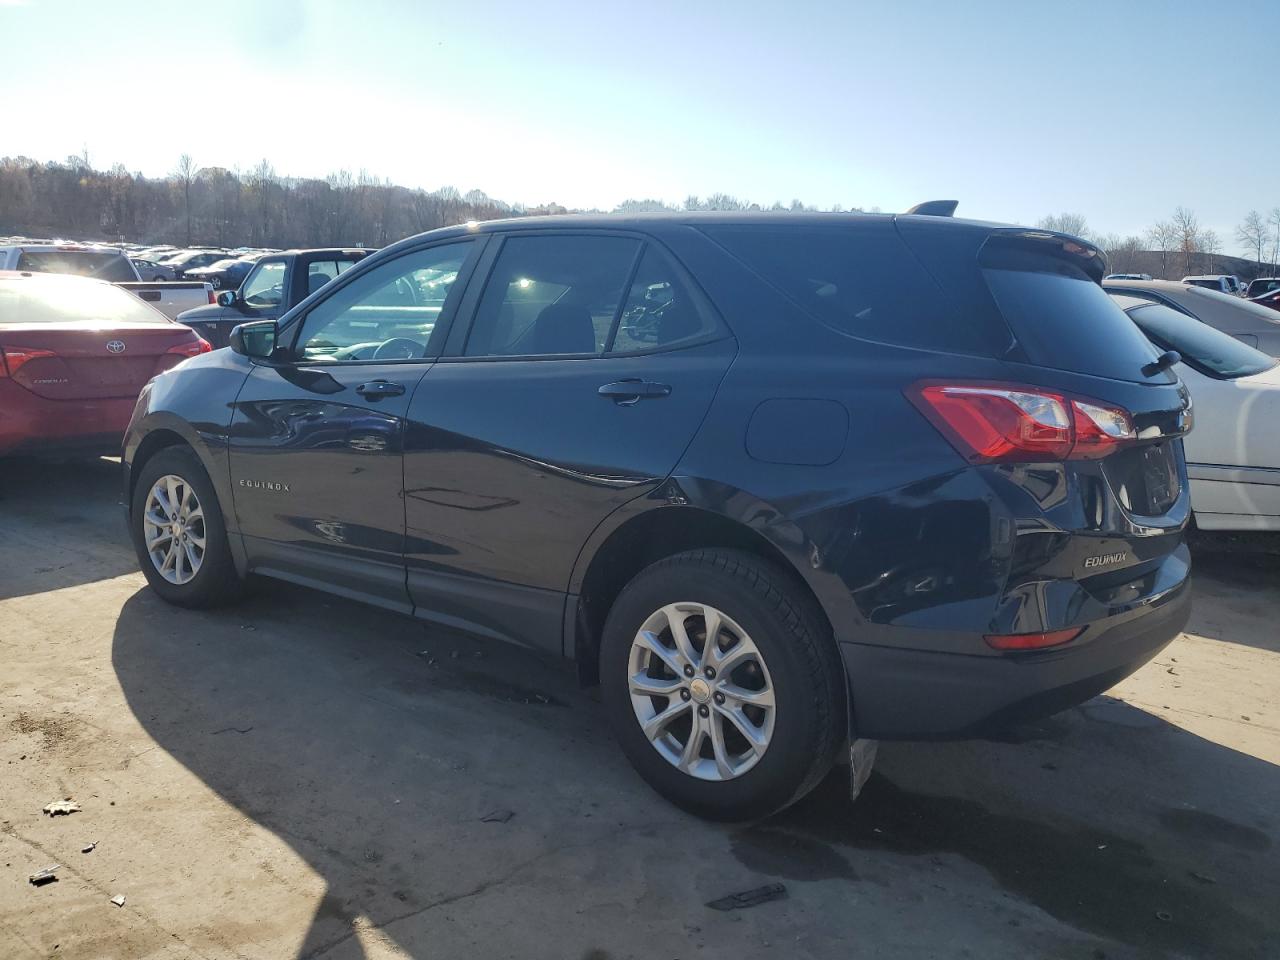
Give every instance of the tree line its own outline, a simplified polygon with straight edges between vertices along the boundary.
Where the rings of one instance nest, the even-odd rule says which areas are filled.
[[[399,186],[361,171],[340,170],[321,179],[280,176],[266,159],[246,173],[213,166],[201,167],[192,156],[183,154],[170,176],[151,179],[117,164],[106,170],[94,169],[86,155],[61,162],[41,162],[25,157],[0,158],[0,233],[37,237],[192,245],[274,247],[280,248],[336,245],[380,247],[408,235],[451,224],[529,214],[567,212],[556,204],[530,209],[496,200],[475,189],[464,194],[451,186],[431,191]]]
[[[87,155],[69,157],[64,161],[42,162],[21,156],[0,158],[0,233],[45,238],[196,245],[272,247],[357,246],[381,247],[400,238],[442,226],[505,217],[570,212],[556,203],[532,207],[497,200],[476,189],[464,194],[451,186],[432,191],[402,187],[363,171],[340,170],[323,178],[282,177],[266,159],[247,172],[213,166],[201,167],[194,157],[184,153],[168,176],[149,178],[117,164],[107,169],[95,169]],[[693,195],[676,207],[657,200],[626,200],[611,211],[622,214],[684,210],[750,210],[817,211],[799,200],[765,206],[718,192],[704,199]]]
[[[1223,242],[1215,231],[1201,225],[1197,216],[1191,209],[1179,205],[1169,219],[1157,221],[1141,235],[1120,236],[1113,233],[1103,234],[1092,232],[1083,214],[1065,213],[1043,217],[1036,226],[1078,236],[1091,241],[1106,253],[1110,271],[1116,273],[1135,273],[1146,272],[1163,279],[1199,274],[1234,273],[1223,261]],[[1276,274],[1280,255],[1280,206],[1264,216],[1255,210],[1250,212],[1236,230],[1236,239],[1248,253],[1247,259],[1253,261],[1253,275]]]

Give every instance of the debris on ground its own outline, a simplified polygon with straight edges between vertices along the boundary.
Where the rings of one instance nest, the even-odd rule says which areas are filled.
[[[1166,922],[1172,921],[1172,914],[1166,911],[1156,911],[1155,915],[1157,919]]]
[[[110,899],[110,902],[118,907],[124,907],[127,898],[123,895],[116,895]]]
[[[61,864],[53,864],[29,876],[29,883],[36,886],[40,886],[48,883],[57,882],[56,871],[61,868]]]
[[[1214,884],[1217,882],[1214,877],[1194,871],[1188,871],[1191,877],[1201,883],[1208,884]]]
[[[43,813],[51,816],[68,815],[81,810],[80,805],[68,798],[62,800],[49,803],[43,809]]]
[[[722,898],[708,902],[706,906],[712,909],[723,911],[750,908],[764,903],[787,898],[787,891],[785,885],[781,883],[773,883],[755,889],[731,894]]]
[[[227,732],[234,732],[240,734],[245,734],[254,729],[252,725],[244,728],[232,727],[223,728],[215,731],[210,735],[218,735]]]
[[[504,810],[496,810],[482,817],[480,822],[505,823],[511,820],[515,814],[514,811],[502,809]]]
[[[82,853],[85,854],[91,853],[96,847],[99,841],[94,841],[85,845],[81,850]]]

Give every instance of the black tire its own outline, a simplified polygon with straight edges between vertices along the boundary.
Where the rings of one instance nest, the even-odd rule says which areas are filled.
[[[152,589],[165,601],[182,607],[201,608],[217,606],[237,600],[243,591],[243,582],[236,571],[218,498],[208,475],[196,454],[186,446],[175,446],[163,449],[142,465],[137,477],[130,510],[130,531],[141,568]],[[145,547],[143,528],[143,515],[149,494],[156,481],[168,475],[177,476],[190,485],[199,501],[204,517],[205,551],[197,572],[188,582],[180,584],[169,582],[157,569]]]
[[[677,806],[710,820],[739,821],[761,819],[791,804],[813,789],[830,769],[848,733],[843,668],[826,621],[810,595],[789,574],[763,558],[741,551],[712,549],[686,552],[657,562],[640,572],[621,592],[607,616],[600,653],[602,699],[614,733],[632,764],[653,789]],[[757,764],[731,780],[703,780],[681,771],[659,753],[643,732],[632,705],[628,682],[632,643],[640,627],[653,612],[676,601],[708,604],[740,624],[758,648],[772,680],[776,709],[772,739]]]

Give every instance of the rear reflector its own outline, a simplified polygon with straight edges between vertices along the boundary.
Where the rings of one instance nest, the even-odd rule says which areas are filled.
[[[972,463],[1015,462],[1044,462],[1105,457],[1137,436],[1130,414],[1121,408],[1037,388],[1010,384],[921,382],[907,389],[907,396],[932,424]]]
[[[5,347],[0,350],[0,377],[13,377],[24,364],[32,360],[57,356],[55,352],[47,350],[16,347]]]
[[[192,357],[209,352],[213,349],[210,343],[202,338],[198,337],[195,340],[173,346],[166,350],[166,354],[177,355],[188,357]]]
[[[1078,627],[1069,629],[1049,632],[1006,635],[987,635],[984,639],[990,647],[1000,650],[1036,650],[1061,645],[1078,637],[1084,628]]]

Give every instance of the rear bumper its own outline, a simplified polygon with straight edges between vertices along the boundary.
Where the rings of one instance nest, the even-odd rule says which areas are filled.
[[[0,380],[0,455],[60,455],[65,454],[118,455],[121,450],[122,440],[136,401],[130,397],[92,400],[53,400],[41,397],[8,380]]]
[[[943,739],[976,736],[1019,722],[1053,714],[1099,694],[1144,665],[1182,631],[1189,617],[1191,602],[1190,581],[1184,578],[1174,587],[1127,610],[1089,624],[1080,638],[1063,648],[1035,653],[972,655],[844,642],[840,645],[851,689],[858,736],[877,739]]]

